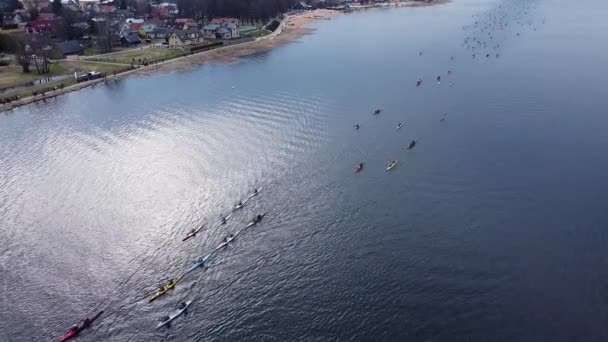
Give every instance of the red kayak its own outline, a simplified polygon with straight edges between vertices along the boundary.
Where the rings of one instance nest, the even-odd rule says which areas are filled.
[[[88,318],[84,320],[83,321],[82,325],[79,326],[77,325],[68,332],[64,337],[59,340],[59,342],[65,342],[73,338],[77,337],[80,332],[85,329],[89,327],[98,317],[102,315],[104,311],[100,311],[100,312],[96,314],[93,318]]]
[[[365,164],[361,163],[356,167],[355,173],[358,173],[362,171],[363,167],[363,165]]]
[[[59,342],[63,342],[68,341],[68,340],[77,336],[79,331],[77,330],[79,329],[73,329],[69,331],[63,338],[59,340]]]

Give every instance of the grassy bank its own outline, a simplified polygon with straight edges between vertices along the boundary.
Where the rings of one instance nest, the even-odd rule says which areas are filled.
[[[156,47],[151,48],[139,49],[135,49],[103,56],[98,56],[93,58],[89,58],[88,60],[95,61],[116,63],[132,65],[142,65],[153,62],[165,60],[182,56],[186,53],[181,50]]]
[[[47,82],[42,84],[27,87],[6,93],[0,94],[0,98],[11,98],[17,96],[21,98],[30,96],[35,92],[39,93],[52,91],[55,87],[59,88],[63,87],[67,87],[77,83],[75,78],[73,76],[74,73],[80,74],[92,71],[96,71],[101,73],[105,73],[108,77],[124,72],[131,69],[130,65],[120,65],[100,63],[85,61],[62,61],[53,64],[52,68],[55,72],[54,76],[62,75],[66,75],[67,77],[60,80]],[[38,80],[41,76],[34,73],[37,77]],[[22,72],[20,75],[24,75]]]

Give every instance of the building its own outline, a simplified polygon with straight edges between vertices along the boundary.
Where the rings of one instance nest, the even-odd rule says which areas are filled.
[[[212,25],[224,26],[231,23],[236,25],[238,28],[240,25],[240,23],[238,19],[234,18],[215,18],[211,20],[209,24]]]
[[[25,28],[25,32],[31,34],[51,34],[55,32],[55,25],[53,21],[45,20],[34,20],[36,21],[31,21],[26,24]]]
[[[306,4],[305,2],[301,1],[295,5],[294,8],[294,9],[299,10],[308,10],[312,9],[312,6]]]
[[[171,36],[172,30],[168,28],[161,27],[157,27],[147,34],[147,38],[150,39],[167,39]]]
[[[219,27],[220,29],[220,26],[215,24],[210,24],[203,27],[203,34],[205,38],[211,39],[215,39],[216,37],[216,32]]]
[[[201,44],[204,40],[201,31],[194,29],[188,30],[179,30],[173,31],[170,35],[168,40],[169,46],[174,47],[181,47],[191,45]]]
[[[79,41],[75,40],[67,41],[54,44],[54,47],[58,54],[65,58],[71,55],[84,55],[84,50]]]
[[[219,27],[216,31],[216,38],[221,39],[229,39],[231,38],[231,34],[230,30],[225,27]]]
[[[226,22],[223,24],[210,24],[203,27],[203,34],[205,38],[212,39],[231,39],[240,37],[238,26],[235,22]],[[220,20],[216,22],[221,22]]]
[[[188,30],[198,28],[198,23],[192,19],[186,18],[178,18],[176,19],[175,20],[175,27],[182,30]]]
[[[240,36],[238,27],[236,24],[232,23],[227,23],[229,24],[225,25],[225,28],[229,30],[230,32],[231,37],[229,38],[237,38]]]
[[[141,44],[141,40],[137,32],[132,32],[127,35],[123,36],[121,39],[121,44],[124,46],[136,46]]]

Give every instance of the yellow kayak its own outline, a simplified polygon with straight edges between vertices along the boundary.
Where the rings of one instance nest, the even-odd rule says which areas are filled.
[[[163,295],[167,293],[168,291],[173,289],[181,279],[183,277],[181,276],[163,287],[163,289],[158,291],[150,296],[149,299],[150,302],[154,301],[154,300]]]

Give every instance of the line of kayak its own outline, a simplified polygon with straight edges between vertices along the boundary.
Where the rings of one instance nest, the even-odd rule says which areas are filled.
[[[249,221],[244,228],[224,238],[222,242],[212,253],[203,257],[199,257],[189,269],[181,275],[174,279],[169,280],[165,285],[160,286],[158,290],[147,297],[149,302],[151,302],[159,298],[175,288],[180,281],[188,274],[204,267],[206,262],[212,255],[216,251],[226,246],[235,239],[242,230],[251,228],[260,223],[267,213],[257,215]],[[80,332],[90,327],[92,323],[100,317],[105,312],[102,310],[92,317],[88,317],[83,320],[81,324],[74,325],[58,342],[65,342],[77,337]],[[192,300],[186,302],[182,302],[175,311],[168,315],[161,318],[161,322],[157,325],[156,329],[166,326],[170,327],[172,321],[182,315],[186,315],[188,307],[192,304]],[[252,198],[258,195],[262,188],[254,190],[245,200],[241,201],[234,207],[232,212],[240,209]],[[181,240],[186,241],[194,237],[203,229],[204,225],[192,230]],[[221,224],[227,223],[225,222],[233,213],[222,218]]]
[[[198,269],[202,269],[207,261],[213,253],[227,246],[237,237],[243,229],[236,232],[225,237],[212,253],[204,257],[200,257],[191,268],[187,270],[184,274],[176,279],[171,281],[157,292],[150,297],[150,302],[159,297],[165,294],[176,286],[179,281],[186,275]],[[158,324],[156,329],[166,326],[168,328],[170,327],[172,321],[183,314],[186,315],[188,307],[191,305],[192,301],[185,302],[182,302],[172,314],[160,318],[160,323]],[[244,229],[248,229],[255,226],[262,221],[262,219],[266,216],[266,212],[255,216],[247,225]]]

